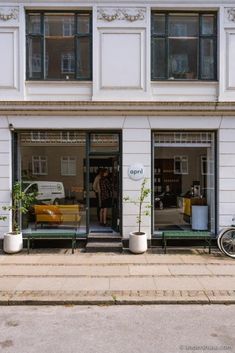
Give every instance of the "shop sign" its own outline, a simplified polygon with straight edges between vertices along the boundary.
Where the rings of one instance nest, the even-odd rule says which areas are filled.
[[[136,164],[131,165],[128,169],[128,175],[130,179],[135,180],[140,180],[144,178],[145,171],[144,168],[143,164],[138,163]]]

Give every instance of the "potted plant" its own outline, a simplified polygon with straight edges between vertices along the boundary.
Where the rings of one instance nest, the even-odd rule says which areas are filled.
[[[131,199],[129,196],[124,197],[124,201],[132,203],[136,205],[138,209],[138,213],[136,217],[137,220],[138,230],[130,233],[129,242],[129,250],[133,253],[139,254],[140,253],[144,253],[147,249],[147,234],[141,230],[142,217],[145,215],[149,217],[150,213],[151,204],[147,203],[148,204],[144,204],[149,195],[151,191],[150,189],[146,187],[147,181],[145,177],[142,183],[139,196],[136,200]]]
[[[12,253],[16,253],[22,250],[23,246],[23,241],[22,232],[21,232],[19,219],[21,214],[26,214],[32,203],[35,199],[36,194],[32,193],[27,193],[22,190],[21,183],[17,182],[13,185],[12,192],[12,204],[8,206],[3,206],[3,210],[12,212],[12,231],[5,233],[4,236],[3,248],[4,252],[11,254]],[[0,219],[5,220],[7,216],[1,216]]]

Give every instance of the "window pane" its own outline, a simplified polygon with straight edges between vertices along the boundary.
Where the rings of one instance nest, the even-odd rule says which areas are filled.
[[[27,31],[28,34],[41,34],[41,29],[40,14],[32,14],[28,16]]]
[[[152,25],[153,31],[154,34],[163,35],[165,34],[165,15],[163,14],[154,14],[152,17],[152,21],[153,21]]]
[[[215,31],[214,24],[214,15],[202,15],[202,35],[213,35]]]
[[[98,134],[92,134],[91,137],[90,146],[90,150],[93,152],[108,152],[119,151],[119,135],[117,134],[102,134],[96,133]]]
[[[86,14],[81,14],[77,15],[77,33],[86,33],[84,34],[90,33],[90,15]]]
[[[153,77],[156,78],[166,78],[166,69],[165,50],[165,39],[163,38],[153,38],[152,53],[153,60],[152,64],[153,66]]]
[[[197,78],[197,71],[198,43],[197,39],[169,39],[169,78],[182,79],[193,79]]]
[[[55,79],[70,79],[75,77],[74,66],[74,40],[72,36],[72,38],[56,37],[47,37],[45,41],[46,53],[46,60],[45,64],[46,68],[46,78]]]
[[[215,77],[214,69],[215,65],[214,58],[214,43],[213,39],[208,39],[204,38],[206,39],[201,39],[201,78],[204,79],[214,79]]]
[[[174,36],[172,37],[180,36],[178,37],[187,36],[185,37],[193,36],[197,36],[198,34],[198,15],[169,15],[169,36]]]
[[[52,37],[63,36],[72,36],[74,33],[74,18],[73,14],[69,14],[57,15],[52,14],[48,15],[45,15],[44,26],[45,24],[45,35],[48,36]]]
[[[42,52],[41,43],[41,39],[39,38],[30,38],[29,36],[28,41],[28,76],[31,80],[32,79],[42,78],[42,55],[41,50]]]
[[[77,39],[77,77],[80,78],[85,78],[89,79],[91,75],[91,73],[90,68],[91,70],[90,63],[90,42],[89,38],[85,37],[82,37]]]

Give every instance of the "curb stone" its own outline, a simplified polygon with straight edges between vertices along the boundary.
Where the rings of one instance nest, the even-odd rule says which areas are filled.
[[[0,305],[80,305],[130,305],[134,304],[138,305],[157,304],[235,304],[235,291],[192,291],[156,290],[151,291],[17,291],[9,292],[0,291]]]

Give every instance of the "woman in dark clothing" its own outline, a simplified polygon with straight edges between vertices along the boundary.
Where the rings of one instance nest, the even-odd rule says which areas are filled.
[[[102,172],[101,177],[99,182],[100,190],[100,223],[105,226],[106,226],[107,220],[107,215],[108,207],[109,209],[112,205],[112,185],[108,177],[108,170],[106,169],[105,168]]]

